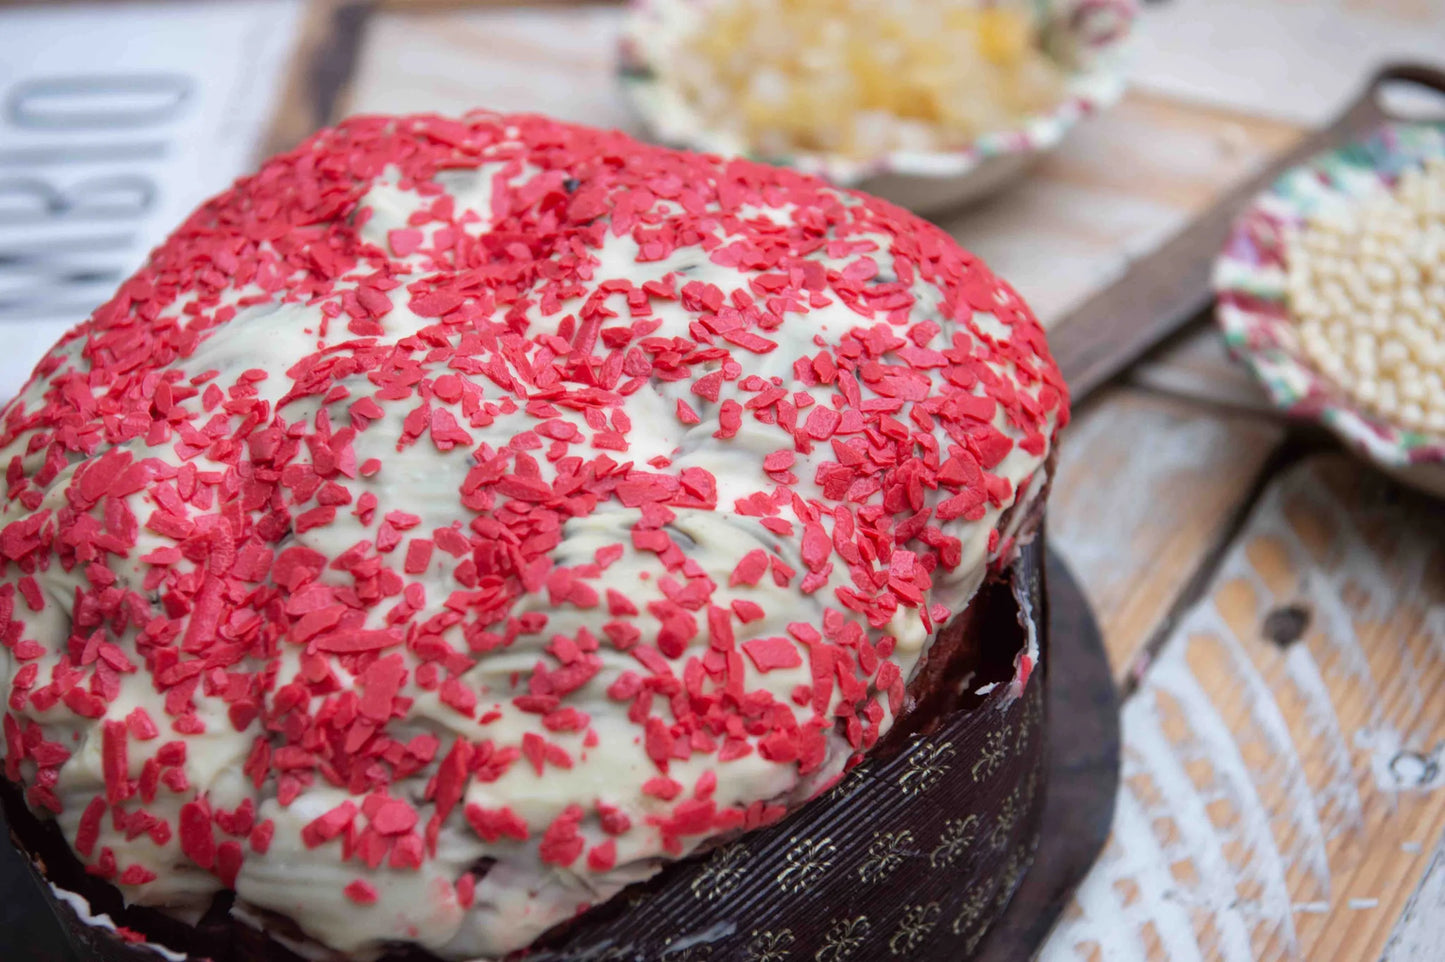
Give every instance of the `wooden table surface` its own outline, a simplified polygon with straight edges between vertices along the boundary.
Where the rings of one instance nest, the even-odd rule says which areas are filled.
[[[1049,518],[1054,543],[1076,571],[1100,617],[1112,663],[1124,688],[1124,776],[1112,841],[1040,955],[1044,960],[1431,960],[1445,957],[1445,768],[1445,511],[1276,417],[1247,376],[1226,358],[1214,330],[1200,326],[1155,353],[1080,409],[1067,435]],[[1227,106],[1190,98],[1219,64],[1205,63],[1154,80],[1078,131],[1018,187],[943,224],[1012,280],[1049,324],[1199,212],[1220,192],[1299,137],[1305,115],[1249,107],[1247,85],[1233,84]],[[336,111],[527,109],[603,125],[634,126],[610,77],[618,12],[608,5],[458,6],[393,2],[371,15]],[[1351,69],[1362,79],[1368,63],[1311,62],[1308,38],[1285,34],[1293,21],[1267,19],[1273,4],[1298,19],[1300,7],[1339,7],[1339,17],[1359,17],[1359,49],[1373,56],[1394,30],[1445,39],[1445,7],[1430,0],[1304,4],[1256,0],[1257,46],[1275,42],[1327,88]],[[1195,49],[1170,32],[1192,27],[1176,8],[1144,31],[1146,64],[1170,46]],[[338,3],[315,3],[313,39],[324,36]]]

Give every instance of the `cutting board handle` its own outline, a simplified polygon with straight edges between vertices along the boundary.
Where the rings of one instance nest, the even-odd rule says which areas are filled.
[[[1049,344],[1077,403],[1191,320],[1200,318],[1212,302],[1211,274],[1213,261],[1226,239],[1236,217],[1284,171],[1320,153],[1365,137],[1385,122],[1410,120],[1392,115],[1380,101],[1384,88],[1401,83],[1418,85],[1445,96],[1445,70],[1420,63],[1399,62],[1382,66],[1330,125],[1306,136],[1262,171],[1236,185],[1201,216],[1153,252],[1133,262],[1125,276],[1094,295],[1050,331]],[[1439,119],[1445,123],[1444,104]]]
[[[1425,88],[1445,98],[1445,70],[1419,63],[1398,62],[1388,64],[1380,68],[1365,87],[1356,101],[1346,108],[1336,126],[1358,112],[1358,121],[1366,127],[1393,120],[1400,121],[1417,120],[1421,118],[1400,117],[1391,113],[1384,104],[1382,95],[1388,87],[1404,84]],[[1441,110],[1437,120],[1445,122],[1445,100],[1441,100]]]
[[[1377,89],[1386,83],[1393,81],[1401,81],[1413,83],[1430,88],[1445,95],[1445,70],[1427,65],[1415,63],[1395,63],[1387,65],[1379,70],[1372,82],[1371,87]]]

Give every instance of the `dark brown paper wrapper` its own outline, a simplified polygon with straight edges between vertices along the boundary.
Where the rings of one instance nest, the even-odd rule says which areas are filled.
[[[1012,898],[1037,849],[1045,782],[1047,627],[1041,537],[1025,547],[1009,574],[1008,618],[989,618],[991,632],[1012,631],[1013,638],[987,637],[993,651],[1022,651],[1029,630],[1035,631],[1043,657],[1018,698],[1011,696],[1008,683],[999,684],[975,706],[948,714],[931,732],[906,736],[862,762],[835,787],[781,822],[674,865],[542,937],[532,948],[508,958],[540,962],[781,962],[908,959],[912,962],[958,962],[970,956]],[[84,916],[103,911],[162,945],[190,946],[193,962],[291,962],[298,957],[245,924],[229,920],[222,905],[202,922],[199,934],[153,912],[121,908],[111,887],[72,881],[74,874],[47,868],[40,826],[19,805],[17,792],[5,790],[1,799],[16,842],[66,933],[85,962],[151,962],[178,955],[120,939],[112,922]],[[91,913],[76,911],[86,900],[57,894],[56,887],[67,884],[91,895]],[[432,956],[414,950],[387,954],[386,962],[419,962]]]

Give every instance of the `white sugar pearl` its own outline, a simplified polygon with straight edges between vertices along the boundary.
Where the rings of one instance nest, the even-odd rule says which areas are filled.
[[[1383,189],[1357,202],[1335,206],[1286,236],[1286,290],[1292,316],[1298,324],[1300,354],[1369,410],[1411,429],[1445,434],[1445,159],[1432,159],[1420,168],[1404,172],[1393,191]]]

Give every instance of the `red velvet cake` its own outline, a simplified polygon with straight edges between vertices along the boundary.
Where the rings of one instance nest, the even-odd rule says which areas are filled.
[[[783,169],[644,146],[624,136],[532,117],[476,113],[461,119],[360,117],[323,132],[199,208],[103,306],[52,349],[0,422],[0,605],[4,772],[16,840],[82,918],[109,911],[108,938],[182,956],[499,959],[627,911],[628,893],[663,887],[670,871],[844,798],[829,788],[891,741],[904,769],[952,716],[1022,707],[1041,653],[1034,614],[1011,568],[1037,523],[1068,398],[1037,321],[1015,293],[938,229],[893,206]],[[945,757],[980,783],[978,762],[952,741]],[[1025,744],[1022,721],[1008,743],[969,749],[1001,757]],[[740,946],[762,937],[742,918],[725,934]],[[962,937],[934,918],[928,938]]]

